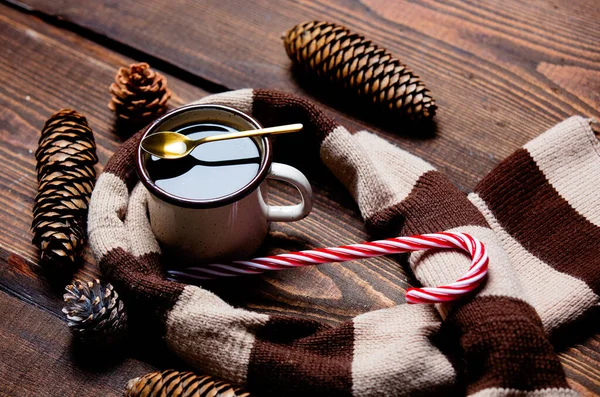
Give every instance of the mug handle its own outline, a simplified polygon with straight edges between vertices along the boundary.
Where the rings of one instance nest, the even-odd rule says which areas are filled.
[[[272,163],[270,171],[267,178],[286,182],[294,186],[299,192],[302,200],[301,204],[285,206],[275,206],[267,205],[266,216],[268,221],[283,222],[291,222],[301,220],[309,214],[312,208],[313,204],[312,198],[313,194],[311,186],[308,180],[300,171],[293,167],[279,163]]]

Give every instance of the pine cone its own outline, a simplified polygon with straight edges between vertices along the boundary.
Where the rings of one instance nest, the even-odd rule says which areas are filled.
[[[35,155],[37,163],[38,192],[35,198],[32,227],[34,232],[33,243],[40,248],[40,257],[42,264],[50,264],[59,270],[74,265],[78,260],[85,238],[88,205],[94,185],[96,174],[93,165],[98,162],[93,134],[84,116],[71,109],[64,109],[50,117],[44,126]]]
[[[167,111],[167,103],[171,96],[171,92],[167,87],[167,81],[165,77],[151,69],[147,63],[131,64],[128,68],[123,67],[119,69],[116,75],[115,82],[111,84],[110,89],[112,96],[111,100],[108,105],[111,110],[115,111],[120,119],[129,121],[133,123],[146,124],[153,120]]]
[[[149,373],[141,377],[132,379],[127,383],[124,397],[149,397],[168,396],[177,397],[182,396],[209,397],[250,397],[250,394],[232,386],[229,384],[215,379],[209,376],[198,376],[191,372],[180,372],[173,370],[166,370]]]
[[[437,107],[429,91],[421,80],[408,68],[384,49],[379,47],[360,35],[351,32],[342,26],[326,22],[313,21],[298,24],[284,34],[284,44],[289,58],[308,72],[335,84],[383,109],[391,110],[396,114],[415,120],[432,118]]]
[[[86,282],[78,280],[65,288],[67,292],[63,297],[66,304],[62,311],[67,315],[68,325],[74,334],[82,340],[90,342],[97,341],[108,343],[117,341],[124,335],[127,327],[127,317],[123,302],[110,283],[104,284],[97,279]]]

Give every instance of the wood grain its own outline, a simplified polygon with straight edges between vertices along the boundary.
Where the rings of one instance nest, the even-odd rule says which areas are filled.
[[[501,159],[551,125],[569,115],[579,113],[600,118],[600,13],[594,1],[445,1],[307,1],[271,2],[266,0],[172,1],[12,0],[14,4],[42,17],[44,21],[5,6],[0,7],[0,121],[0,201],[0,289],[46,312],[60,324],[61,285],[49,285],[39,272],[29,230],[32,201],[36,190],[34,157],[39,131],[49,114],[67,105],[85,114],[97,136],[101,169],[120,142],[108,107],[108,86],[117,68],[133,60],[103,46],[108,46],[142,60],[155,60],[163,69],[175,94],[173,106],[207,94],[189,82],[213,89],[252,87],[279,88],[315,99],[351,129],[372,129],[434,164],[466,192]],[[342,23],[390,49],[422,76],[439,103],[435,140],[419,128],[374,120],[349,103],[339,103],[335,97],[325,95],[291,70],[280,39],[281,32],[306,19],[323,19]],[[219,294],[233,303],[268,312],[284,312],[335,323],[363,312],[403,302],[403,291],[412,281],[392,257],[286,272],[214,286]],[[263,251],[276,252],[367,240],[355,204],[329,172],[308,172],[316,193],[315,209],[309,218],[295,224],[275,224]],[[586,395],[600,394],[600,341],[592,329],[573,346],[562,349],[560,356],[572,386]],[[2,335],[25,330],[35,335],[46,333],[43,328],[18,325],[11,311],[1,311],[0,324],[10,321]],[[276,204],[290,204],[296,199],[292,189],[276,184],[272,200]],[[88,251],[78,277],[99,275]],[[0,344],[0,363],[14,353]],[[23,385],[10,390],[13,395],[32,392]],[[14,366],[9,369],[22,374],[26,366]],[[64,380],[76,386],[79,375]],[[107,387],[121,387],[113,377]],[[120,368],[109,376],[122,377]]]
[[[591,92],[582,79],[573,79],[568,87],[538,69],[544,65],[577,68],[581,74],[596,74],[600,69],[600,20],[593,1],[560,2],[482,1],[416,1],[347,0],[325,1],[211,0],[199,2],[191,0],[173,2],[166,0],[116,2],[91,0],[19,0],[32,9],[161,58],[182,69],[228,88],[258,87],[277,88],[318,98],[328,105],[347,111],[336,98],[325,98],[293,75],[281,41],[281,33],[303,20],[318,19],[339,22],[384,46],[415,70],[431,90],[439,105],[436,139],[417,140],[406,135],[406,126],[395,125],[390,128],[375,128],[367,116],[353,111],[362,121],[355,122],[345,114],[335,114],[351,127],[375,129],[441,169],[463,190],[470,190],[497,162],[553,124],[572,114],[600,117],[597,100],[600,87],[595,83]],[[559,74],[569,76],[568,68]]]
[[[0,376],[1,382],[0,395],[11,396],[79,396],[83,394],[93,396],[121,396],[125,385],[129,379],[154,371],[155,367],[142,361],[124,357],[116,357],[111,362],[97,352],[76,352],[71,346],[71,335],[66,329],[64,320],[0,291]]]

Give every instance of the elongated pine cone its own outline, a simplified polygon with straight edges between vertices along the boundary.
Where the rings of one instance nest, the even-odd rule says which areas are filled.
[[[43,129],[35,155],[37,162],[38,193],[35,198],[32,227],[34,233],[33,244],[39,247],[41,263],[59,269],[63,269],[73,265],[77,262],[85,240],[88,206],[96,176],[94,165],[98,161],[93,133],[84,116],[73,110],[64,109],[50,117]]]
[[[86,281],[77,280],[65,288],[67,292],[63,296],[66,305],[62,310],[67,316],[69,327],[75,335],[88,342],[100,341],[106,343],[114,342],[123,336],[127,327],[127,316],[123,302],[110,283],[105,284],[96,279],[92,281]]]
[[[392,111],[396,114],[415,120],[433,118],[437,107],[429,91],[417,75],[388,52],[360,35],[353,33],[342,26],[327,22],[312,21],[298,24],[284,34],[284,43],[288,57],[306,71],[343,88],[347,91],[367,100],[380,108]]]
[[[121,67],[116,74],[115,81],[111,84],[109,89],[112,95],[111,101],[109,103],[109,108],[115,112],[119,118],[135,123],[146,124],[167,111],[167,103],[171,96],[171,92],[167,87],[167,81],[164,76],[152,70],[147,63],[132,64],[128,67]]]
[[[173,370],[166,370],[149,373],[141,377],[132,379],[127,383],[124,397],[157,397],[161,396],[180,397],[188,396],[199,397],[250,397],[250,394],[232,386],[229,384],[215,379],[209,376],[200,376],[190,372],[180,372]]]

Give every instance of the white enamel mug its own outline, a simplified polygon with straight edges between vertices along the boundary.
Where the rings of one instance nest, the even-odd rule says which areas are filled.
[[[158,187],[150,178],[145,165],[149,160],[149,155],[138,146],[137,153],[137,171],[140,179],[149,192],[148,197],[148,213],[153,232],[163,249],[177,258],[180,265],[227,260],[248,258],[258,249],[268,232],[270,221],[290,222],[302,219],[308,215],[312,208],[312,189],[306,177],[298,170],[288,165],[272,162],[272,146],[269,138],[264,136],[244,139],[253,139],[260,154],[260,164],[257,173],[251,181],[238,190],[223,196],[208,200],[198,200],[177,196]],[[257,129],[262,127],[255,119],[235,109],[218,105],[189,105],[174,110],[164,115],[147,127],[144,136],[160,131],[172,131],[183,125],[191,123],[209,123],[224,124],[239,130]],[[267,179],[275,179],[291,184],[298,190],[301,200],[300,204],[285,206],[274,206],[266,204],[267,192]],[[197,183],[212,183],[209,179]]]

